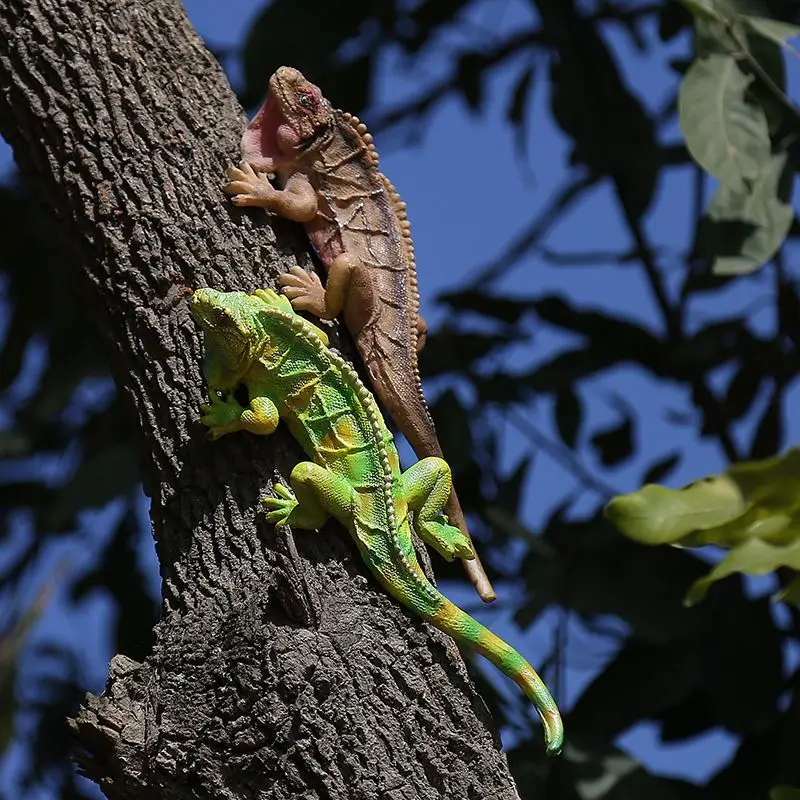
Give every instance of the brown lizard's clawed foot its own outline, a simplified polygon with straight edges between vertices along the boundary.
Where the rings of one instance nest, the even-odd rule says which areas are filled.
[[[315,273],[309,273],[297,266],[293,266],[289,272],[278,275],[278,281],[282,287],[283,293],[291,301],[293,308],[297,311],[306,311],[320,318],[328,318],[325,290],[321,283],[319,276]]]
[[[232,202],[238,206],[266,206],[275,196],[278,192],[271,184],[266,174],[256,172],[248,163],[244,163],[239,167],[229,167],[227,174],[229,181],[224,187],[224,191],[232,196]]]

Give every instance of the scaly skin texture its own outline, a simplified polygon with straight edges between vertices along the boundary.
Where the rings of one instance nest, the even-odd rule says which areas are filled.
[[[242,141],[243,165],[229,170],[230,181],[226,188],[238,206],[261,206],[304,225],[314,247],[329,274],[324,289],[318,277],[297,267],[281,277],[282,289],[295,308],[329,320],[343,313],[345,323],[353,336],[378,397],[419,458],[443,456],[421,386],[417,356],[424,343],[427,328],[419,313],[419,299],[413,246],[404,204],[390,182],[378,171],[378,156],[366,127],[357,118],[332,108],[315,85],[294,68],[280,67],[270,79],[267,99],[247,128]],[[491,602],[496,596],[478,558],[464,562],[469,577],[484,602]],[[469,534],[459,501],[452,488],[445,508],[449,519],[469,540]],[[275,173],[282,189],[273,188],[266,173]]]
[[[423,459],[401,474],[397,449],[375,401],[350,364],[328,348],[326,334],[296,314],[287,299],[268,289],[251,294],[200,289],[192,297],[192,312],[205,334],[206,359],[204,368],[212,401],[201,408],[211,439],[240,430],[269,436],[282,418],[311,460],[297,464],[290,476],[291,489],[278,484],[275,497],[264,500],[270,522],[317,530],[332,515],[351,533],[367,566],[386,590],[407,607],[449,635],[473,647],[518,684],[535,706],[544,726],[547,752],[559,753],[563,742],[563,727],[556,704],[535,670],[518,652],[448,600],[427,580],[416,558],[410,528],[447,559],[475,557],[470,542],[459,529],[447,523],[443,509],[450,491],[450,467],[435,456]],[[236,399],[244,386],[249,403],[245,408]]]

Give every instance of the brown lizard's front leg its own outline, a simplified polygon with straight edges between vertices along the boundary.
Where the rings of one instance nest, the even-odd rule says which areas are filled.
[[[353,271],[360,266],[360,260],[348,253],[342,253],[334,259],[328,271],[326,286],[322,286],[320,279],[316,273],[308,273],[299,267],[292,267],[289,272],[279,276],[278,280],[283,288],[283,292],[290,300],[295,311],[306,311],[322,319],[334,319],[342,312]]]
[[[276,189],[270,182],[266,174],[255,172],[251,165],[243,163],[240,168],[232,167],[228,170],[229,183],[224,187],[224,191],[232,196],[232,202],[238,206],[253,206],[262,207],[275,212],[281,216],[297,222],[309,222],[316,216],[318,208],[318,198],[306,176],[301,173],[294,173],[287,180],[283,189]]]

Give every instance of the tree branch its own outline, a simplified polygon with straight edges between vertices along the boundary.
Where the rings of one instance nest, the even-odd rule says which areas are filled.
[[[300,449],[282,432],[268,440],[240,435],[209,443],[198,420],[203,391],[200,342],[185,302],[193,286],[249,290],[274,283],[275,274],[309,258],[298,227],[234,209],[220,190],[226,165],[236,160],[243,115],[221,70],[192,29],[178,0],[0,0],[0,130],[12,145],[23,176],[54,215],[110,349],[117,385],[138,424],[141,462],[162,577],[163,605],[152,654],[142,665],[117,655],[104,694],[88,698],[73,726],[85,751],[82,766],[110,798],[268,797],[517,797],[498,738],[450,640],[412,617],[374,585],[340,527],[297,537],[297,547],[286,531],[269,528],[256,515],[260,499],[276,476],[285,478]]]

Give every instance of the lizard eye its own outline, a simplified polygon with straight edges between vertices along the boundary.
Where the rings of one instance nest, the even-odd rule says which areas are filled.
[[[298,101],[300,105],[304,108],[309,109],[313,109],[315,105],[313,99],[310,95],[305,94],[301,94]]]
[[[230,323],[231,317],[229,313],[226,309],[219,307],[215,307],[213,311],[214,320],[217,324],[222,325],[226,325]]]

